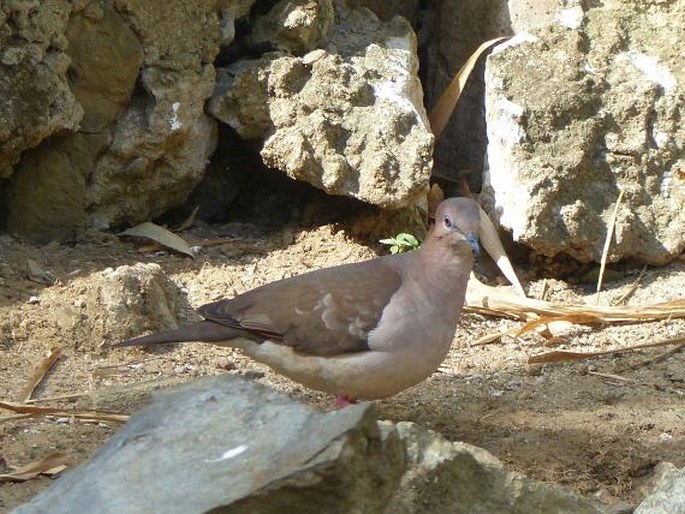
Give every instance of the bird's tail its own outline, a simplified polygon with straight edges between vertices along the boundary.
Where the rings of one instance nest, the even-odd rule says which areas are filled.
[[[144,346],[156,344],[186,342],[211,342],[216,343],[244,336],[241,330],[229,327],[210,321],[201,321],[180,328],[175,330],[171,330],[138,337],[122,341],[113,345],[115,347]]]

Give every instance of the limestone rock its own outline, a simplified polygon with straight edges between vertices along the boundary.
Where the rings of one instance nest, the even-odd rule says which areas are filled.
[[[70,332],[72,340],[92,345],[95,350],[103,341],[114,342],[149,331],[178,327],[181,324],[199,320],[199,316],[195,313],[178,286],[169,279],[158,264],[150,263],[139,263],[132,266],[127,265],[111,268],[76,279],[63,287],[69,287],[76,293],[81,293],[75,306],[64,306],[59,303],[60,291],[46,290],[43,300],[44,307],[58,311],[67,307],[71,308],[64,314],[61,328],[65,339],[64,332]]]
[[[407,449],[407,470],[396,493],[386,508],[386,514],[436,514],[440,513],[469,514],[504,512],[511,514],[546,514],[553,513],[602,514],[602,510],[590,501],[560,487],[531,480],[517,473],[507,471],[497,459],[483,449],[459,442],[449,442],[436,433],[421,428],[411,422],[401,422],[394,426]]]
[[[257,20],[248,39],[251,45],[270,44],[280,50],[300,55],[316,49],[330,38],[333,27],[335,16],[332,0],[280,0],[268,13]]]
[[[370,9],[383,21],[388,21],[397,15],[401,16],[407,20],[416,28],[419,22],[420,15],[422,8],[420,0],[355,0],[360,4]]]
[[[164,273],[159,265],[139,263],[132,266],[123,266],[105,269],[91,278],[92,285],[86,296],[86,304],[90,308],[93,330],[99,330],[103,338],[116,341],[134,334],[140,334],[147,330],[157,330],[161,328],[178,328],[179,320],[200,319],[193,312],[185,297],[178,288]]]
[[[341,4],[336,4],[336,23],[329,40],[319,49],[300,57],[278,52],[268,53],[258,60],[239,61],[219,71],[218,86],[209,104],[209,112],[235,129],[243,138],[264,140],[261,154],[265,163],[283,171],[292,178],[309,182],[331,194],[350,196],[386,208],[399,208],[417,203],[425,196],[431,169],[432,138],[422,104],[422,89],[417,77],[416,37],[407,22],[397,17],[383,24],[368,9],[348,10]]]
[[[275,513],[280,512],[317,513],[379,513],[396,487],[404,468],[404,449],[394,431],[380,431],[371,404],[360,404],[332,412],[322,412],[290,399],[285,395],[238,377],[225,376],[200,380],[160,396],[119,431],[94,458],[64,476],[30,502],[15,510],[16,514],[90,512],[126,514],[148,512],[185,513]]]
[[[108,442],[92,459],[66,475],[14,513],[93,511],[127,513],[149,512],[188,513],[220,512],[231,513],[270,513],[287,512],[318,513],[476,513],[506,512],[514,514],[558,513],[599,514],[603,512],[597,505],[560,487],[534,481],[505,470],[499,461],[483,449],[443,439],[440,435],[407,422],[377,422],[373,405],[365,403],[330,412],[322,412],[242,377],[224,376],[201,379],[171,391],[154,394],[153,400]],[[123,388],[109,388],[82,400],[83,409],[94,405],[117,411],[147,398],[157,384],[143,384],[128,392]]]
[[[9,186],[7,195],[8,229],[13,232],[31,236],[40,240],[73,238],[86,224],[86,199],[88,178],[99,154],[113,142],[108,128],[124,109],[133,92],[143,57],[142,48],[135,35],[112,7],[97,8],[92,7],[72,15],[66,28],[66,36],[69,41],[67,53],[71,60],[69,67],[69,86],[84,113],[79,132],[64,133],[25,153]]]
[[[23,1],[3,2],[0,6],[0,104],[0,178],[10,177],[23,151],[36,145],[49,136],[63,130],[72,130],[78,127],[84,112],[67,84],[67,74],[69,59],[65,53],[67,43],[64,35],[71,10],[70,2],[55,0],[48,6],[44,3]]]
[[[127,0],[79,2],[55,0],[48,2],[12,2],[2,8],[8,24],[22,36],[7,46],[0,70],[0,84],[9,83],[10,103],[0,105],[0,175],[7,175],[23,151],[17,170],[4,191],[8,230],[41,241],[72,238],[87,227],[103,228],[150,219],[183,202],[201,179],[217,141],[217,122],[204,113],[204,105],[214,89],[215,75],[213,63],[221,47],[231,43],[235,34],[235,20],[247,14],[254,0],[227,0],[216,2]],[[48,138],[61,129],[72,129]],[[6,113],[1,110],[18,108]]]
[[[685,128],[680,121],[685,111],[683,88],[685,75],[680,54],[673,47],[685,22],[685,12],[674,3],[653,3],[646,9],[630,3],[610,3],[584,10],[578,5],[555,23],[528,35],[522,35],[498,48],[488,59],[486,74],[487,92],[488,162],[482,199],[503,228],[511,231],[514,239],[549,257],[564,252],[581,261],[599,261],[619,189],[626,193],[616,221],[616,236],[608,257],[612,261],[632,257],[651,264],[667,263],[685,249],[685,173]]]
[[[100,352],[104,345],[147,332],[177,327],[200,319],[188,302],[186,294],[166,275],[157,263],[138,263],[131,266],[125,265],[79,276],[45,289],[41,294],[40,308],[50,311],[51,328],[55,338],[64,342],[64,349],[94,352]],[[65,294],[75,299],[72,303],[64,303]]]

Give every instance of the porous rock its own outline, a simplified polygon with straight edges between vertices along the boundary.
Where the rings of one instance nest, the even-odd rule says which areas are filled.
[[[236,130],[243,138],[263,140],[261,155],[266,164],[281,170],[294,179],[305,181],[332,194],[349,196],[386,208],[400,208],[418,203],[425,198],[431,169],[431,157],[433,141],[422,104],[422,90],[417,74],[416,38],[409,24],[398,16],[384,24],[368,9],[349,10],[338,1],[330,38],[318,48],[302,56],[279,52],[268,53],[256,60],[238,61],[220,70],[217,89],[209,104],[210,113]]]
[[[678,3],[650,2],[643,8],[634,3],[614,2],[586,8],[578,5],[550,25],[529,34],[521,34],[495,50],[488,59],[486,73],[486,98],[488,145],[483,201],[493,216],[518,241],[549,257],[563,252],[581,261],[599,261],[620,190],[625,194],[617,212],[615,236],[608,255],[610,262],[631,257],[651,264],[664,264],[685,250],[685,172],[685,129],[681,122],[685,108],[683,89],[685,74],[681,57],[674,45],[685,22],[685,14]]]
[[[64,52],[67,46],[65,34],[71,9],[70,2],[54,0],[49,7],[26,1],[4,2],[0,5],[0,95],[3,99],[0,103],[0,178],[10,177],[23,151],[37,145],[48,136],[63,130],[77,128],[84,112],[67,84],[67,74],[69,59]]]
[[[214,89],[215,71],[212,64],[221,47],[233,41],[235,20],[247,14],[254,0],[211,2],[145,0],[81,1],[52,0],[48,2],[10,2],[3,9],[4,34],[10,34],[0,69],[0,84],[9,83],[8,94],[12,101],[0,106],[0,119],[0,175],[12,176],[4,193],[9,231],[40,241],[72,238],[87,227],[102,229],[125,223],[138,222],[155,217],[183,201],[200,181],[217,141],[217,122],[204,113],[204,104]]]
[[[138,263],[131,266],[125,265],[104,270],[71,280],[66,283],[46,289],[41,298],[41,308],[50,310],[55,323],[56,337],[79,348],[91,351],[98,351],[103,343],[112,343],[149,331],[176,328],[181,324],[192,322],[200,319],[189,304],[186,296],[174,282],[166,275],[157,263]],[[65,293],[64,289],[69,289],[69,295],[75,298],[73,304],[65,304],[63,300]]]

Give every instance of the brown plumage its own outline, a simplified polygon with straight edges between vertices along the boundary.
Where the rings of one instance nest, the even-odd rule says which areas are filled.
[[[323,269],[268,284],[233,298],[201,306],[198,311],[205,320],[179,329],[123,341],[116,346],[126,346],[195,341],[209,342],[239,348],[253,358],[268,365],[280,373],[308,387],[351,398],[374,399],[394,394],[423,380],[436,370],[448,352],[463,304],[468,279],[478,245],[476,235],[480,219],[478,204],[466,198],[454,198],[443,201],[436,211],[436,222],[420,249],[402,254],[379,257],[368,261]]]

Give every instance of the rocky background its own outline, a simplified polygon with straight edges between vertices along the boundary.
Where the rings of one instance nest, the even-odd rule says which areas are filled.
[[[88,228],[115,229],[161,216],[184,202],[205,179],[199,217],[216,216],[213,204],[229,205],[251,173],[239,156],[255,151],[270,169],[334,195],[348,196],[387,210],[423,204],[431,175],[453,184],[465,177],[491,215],[511,237],[542,256],[568,255],[583,262],[599,261],[609,219],[621,190],[625,195],[617,215],[615,243],[608,258],[613,261],[629,258],[660,265],[679,255],[685,246],[685,214],[682,208],[685,175],[683,69],[678,43],[685,20],[682,1],[606,2],[450,1],[435,2],[235,1],[17,1],[3,3],[0,13],[0,166],[3,230],[39,241],[70,240]],[[495,49],[473,76],[464,98],[436,149],[424,108],[433,105],[457,69],[482,41],[502,35],[515,37]]]
[[[685,146],[682,38],[685,16],[684,0],[607,1],[497,0],[349,0],[14,0],[0,3],[0,231],[24,241],[40,243],[107,240],[99,231],[113,232],[147,220],[183,219],[198,205],[197,220],[223,221],[249,190],[266,199],[273,179],[282,175],[314,187],[330,205],[346,197],[360,213],[369,207],[405,220],[424,207],[430,183],[436,180],[449,194],[461,191],[465,181],[515,248],[537,260],[599,262],[610,222],[621,191],[609,260],[665,265],[685,250]],[[435,472],[452,477],[462,465],[437,466],[426,448],[445,447],[448,461],[458,449],[413,427],[377,427],[372,415],[360,411],[349,429],[366,435],[353,438],[356,451],[367,451],[367,438],[417,462],[405,462],[374,509],[388,502],[409,513],[449,494],[431,489]],[[526,502],[567,501],[590,512],[600,507],[507,474],[492,457],[475,451],[472,479],[501,484],[502,506],[518,497],[520,512],[531,512]],[[426,116],[460,66],[483,41],[500,36],[512,36],[480,61],[446,131],[436,142]],[[682,471],[657,493],[672,500],[669,491],[682,489]],[[505,487],[513,480],[525,484],[526,495]],[[658,512],[661,495],[640,512]],[[465,511],[492,511],[492,505],[464,507]],[[430,470],[416,468],[424,459]]]

